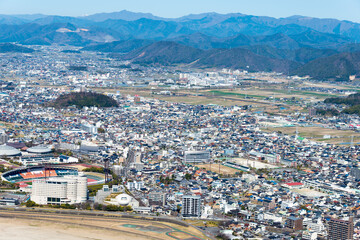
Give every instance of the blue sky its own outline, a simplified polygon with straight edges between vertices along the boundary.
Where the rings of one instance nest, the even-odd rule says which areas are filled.
[[[192,13],[215,12],[223,13],[238,12],[246,14],[276,17],[285,17],[295,15],[300,15],[324,18],[334,18],[353,21],[360,22],[360,0],[0,0],[0,14],[30,14],[37,13],[61,15],[74,16],[79,16],[102,12],[112,12],[126,9],[126,10],[138,12],[149,12],[162,17],[177,17]]]

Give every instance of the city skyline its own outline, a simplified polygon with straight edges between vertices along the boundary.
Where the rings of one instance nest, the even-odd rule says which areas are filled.
[[[106,12],[116,12],[124,10],[135,12],[151,13],[156,16],[168,18],[175,18],[190,14],[196,14],[210,12],[215,12],[223,14],[230,13],[241,13],[249,15],[256,15],[273,17],[278,18],[298,15],[321,18],[333,18],[341,20],[347,20],[356,22],[360,22],[360,16],[357,14],[360,9],[360,2],[353,0],[327,0],[312,1],[308,0],[300,1],[293,1],[277,0],[273,1],[257,0],[251,2],[240,0],[226,0],[222,2],[211,0],[199,0],[195,2],[187,0],[180,1],[176,0],[171,2],[163,0],[150,1],[140,0],[130,2],[124,1],[107,0],[102,2],[96,1],[86,1],[80,0],[75,2],[67,0],[61,1],[54,1],[36,0],[31,2],[32,4],[28,5],[26,0],[0,0],[0,14],[16,15],[17,14],[41,14],[52,15],[75,16],[82,16]]]

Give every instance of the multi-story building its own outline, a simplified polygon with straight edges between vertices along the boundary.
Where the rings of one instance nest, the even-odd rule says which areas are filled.
[[[143,154],[139,151],[130,150],[127,156],[127,158],[125,162],[125,166],[128,168],[136,169],[136,170],[140,171],[144,168],[144,164],[142,162]]]
[[[87,123],[81,125],[81,130],[82,130],[91,134],[97,134],[97,127],[93,125],[91,125]]]
[[[351,216],[348,220],[344,220],[331,218],[328,223],[328,239],[331,240],[353,240],[354,230],[353,218]]]
[[[39,179],[33,180],[31,196],[31,200],[38,204],[66,204],[66,203],[70,204],[81,203],[87,201],[87,178],[82,176],[65,176],[63,177],[57,177],[46,179]]]
[[[307,229],[311,232],[315,232],[320,234],[324,232],[325,232],[325,226],[322,221],[321,218],[316,219],[318,220],[313,220],[309,222],[306,223],[307,227]]]
[[[302,218],[298,218],[291,216],[288,219],[287,217],[286,223],[286,227],[287,227],[296,231],[301,230],[302,230],[303,226],[303,220]]]
[[[182,197],[182,210],[181,210],[183,218],[184,217],[200,217],[201,215],[201,200],[200,196],[196,196],[186,195]]]
[[[185,151],[184,163],[200,163],[209,162],[210,158],[210,153],[207,149],[206,151]]]
[[[6,144],[8,142],[9,138],[9,136],[5,133],[1,133],[0,136],[0,144]]]
[[[166,202],[166,193],[158,192],[150,192],[148,195],[148,199],[150,204],[153,205],[157,204],[155,205],[165,206]]]
[[[139,190],[144,187],[144,182],[142,181],[135,181],[131,182],[127,182],[126,184],[126,188],[127,187],[129,191]]]
[[[357,167],[353,167],[352,169],[351,167],[350,174],[352,176],[356,179],[360,179],[360,169]]]

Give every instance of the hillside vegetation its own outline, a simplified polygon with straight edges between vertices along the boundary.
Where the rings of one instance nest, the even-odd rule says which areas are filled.
[[[343,110],[343,113],[352,114],[356,114],[360,115],[360,93],[354,93],[356,94],[352,94],[346,97],[330,98],[324,100],[325,103],[342,104],[348,105],[349,107]]]
[[[7,43],[1,43],[0,46],[0,53],[14,52],[25,53],[30,53],[34,52],[34,50],[30,48],[20,46],[15,44]]]

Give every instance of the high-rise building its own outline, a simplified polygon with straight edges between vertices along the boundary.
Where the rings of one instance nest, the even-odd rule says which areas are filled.
[[[181,210],[183,218],[184,217],[200,217],[201,215],[201,200],[200,196],[195,196],[187,195],[182,197],[182,210]]]
[[[354,230],[353,218],[351,217],[347,220],[337,219],[331,218],[328,223],[328,239],[331,240],[353,240]]]
[[[140,151],[130,150],[127,156],[126,163],[125,161],[125,166],[128,168],[136,169],[136,170],[140,171],[144,168],[144,164],[142,162],[143,155]]]
[[[33,180],[31,196],[31,200],[38,204],[66,204],[66,203],[70,204],[81,203],[87,201],[87,178],[82,176],[72,176],[68,176],[60,177],[55,177],[47,179],[39,179]]]
[[[1,133],[0,136],[0,144],[6,144],[8,142],[9,138],[9,136],[5,133]]]
[[[126,165],[136,164],[137,163],[141,163],[142,157],[142,153],[138,151],[132,150],[131,149],[128,153],[126,161]]]

